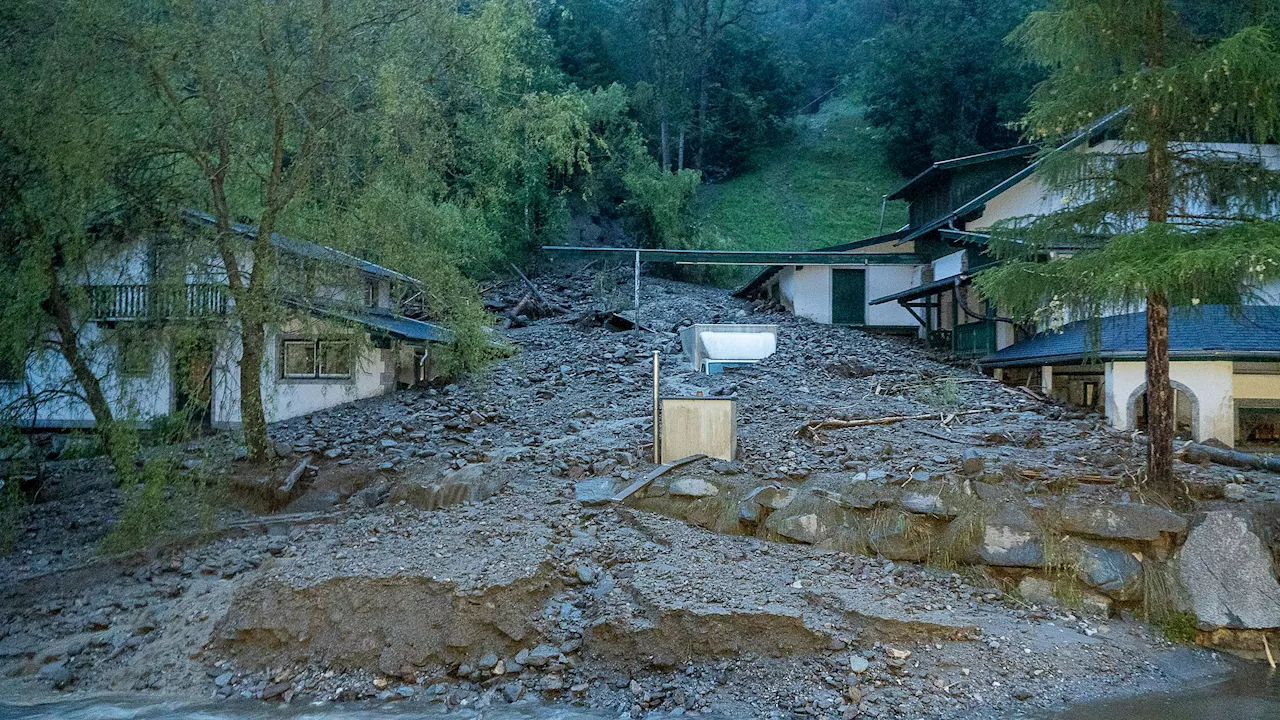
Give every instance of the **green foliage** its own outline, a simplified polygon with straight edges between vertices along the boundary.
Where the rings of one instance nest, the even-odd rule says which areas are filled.
[[[916,389],[914,395],[916,400],[938,409],[945,410],[952,410],[960,408],[963,404],[963,399],[960,393],[959,385],[955,379],[949,378],[925,385]]]
[[[1016,142],[1018,133],[1010,127],[1024,111],[1027,94],[1040,76],[1039,70],[1019,62],[1017,54],[1000,41],[1034,9],[1042,5],[1044,0],[929,0],[911,5],[883,27],[868,44],[865,63],[860,74],[861,85],[868,107],[868,120],[885,130],[889,161],[903,174],[914,175],[934,161],[1007,147]]]
[[[886,163],[882,133],[869,125],[854,98],[838,97],[826,101],[819,113],[794,120],[794,139],[780,146],[757,152],[748,171],[722,184],[705,186],[701,202],[705,227],[725,237],[727,249],[788,250],[827,247],[876,235],[881,229],[881,197],[903,181]],[[883,226],[885,233],[898,229],[907,221],[905,203],[895,202],[887,206]]]
[[[654,163],[646,167],[636,168],[624,176],[624,184],[632,196],[624,206],[640,219],[642,236],[647,238],[649,246],[673,249],[693,249],[698,238],[698,232],[693,220],[693,198],[702,177],[697,170],[682,170],[675,173],[662,172]]]
[[[1198,630],[1198,618],[1192,613],[1177,613],[1167,616],[1157,623],[1169,641],[1174,643],[1186,645],[1194,645]]]
[[[117,520],[102,541],[101,550],[105,553],[117,553],[154,545],[167,539],[186,533],[211,530],[216,517],[216,510],[222,500],[223,488],[219,480],[200,470],[182,471],[168,455],[162,454],[147,461],[139,477],[121,486],[122,502]]]

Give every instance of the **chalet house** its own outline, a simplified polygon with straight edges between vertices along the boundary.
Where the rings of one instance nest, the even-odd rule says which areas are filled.
[[[1004,220],[1050,214],[1069,201],[1050,191],[1040,173],[1035,147],[1023,146],[936,163],[888,196],[910,202],[909,225],[894,233],[832,249],[850,252],[910,253],[915,257],[872,279],[879,268],[777,266],[767,269],[738,293],[743,296],[776,298],[797,314],[822,322],[846,323],[873,329],[891,329],[906,316],[926,342],[958,359],[972,360],[1006,382],[1032,386],[1062,400],[1098,410],[1119,430],[1141,429],[1145,424],[1145,313],[1118,311],[1100,323],[1070,322],[1059,328],[1021,328],[1002,316],[971,288],[972,278],[995,260],[985,251],[992,227]],[[1170,322],[1171,367],[1179,432],[1183,437],[1202,441],[1212,438],[1241,449],[1280,451],[1280,288],[1271,288],[1238,311],[1208,306],[1173,313]],[[1231,162],[1256,163],[1273,170],[1280,167],[1280,146],[1205,143],[1204,150]],[[1117,151],[1105,131],[1119,114],[1105,118],[1059,147],[1057,152]],[[1210,191],[1207,200],[1183,199],[1185,215],[1213,216],[1213,208],[1196,206],[1215,202]],[[862,270],[861,277],[845,274]]]
[[[234,427],[240,423],[239,359],[240,342],[224,271],[208,237],[215,220],[202,212],[185,211],[178,229],[134,234],[107,243],[76,282],[84,292],[86,316],[80,318],[80,344],[99,379],[116,416],[145,426],[160,417],[182,413],[188,420],[212,427]],[[323,245],[273,233],[273,297],[280,310],[269,325],[262,383],[267,422],[278,421],[430,380],[433,346],[450,338],[446,329],[423,320],[422,284],[413,278]],[[42,350],[31,355],[22,367],[0,368],[0,404],[30,427],[85,427],[94,424],[87,405],[77,397],[69,366],[56,350]],[[254,237],[256,228],[237,224],[233,229],[245,243]],[[245,252],[242,267],[251,259]]]

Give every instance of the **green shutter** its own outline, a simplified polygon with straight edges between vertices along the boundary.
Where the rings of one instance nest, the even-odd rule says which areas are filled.
[[[832,269],[832,320],[833,324],[865,325],[866,298],[865,291],[865,270]]]

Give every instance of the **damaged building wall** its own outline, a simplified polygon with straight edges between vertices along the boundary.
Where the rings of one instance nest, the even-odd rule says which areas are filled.
[[[918,279],[918,265],[851,265],[847,266],[787,266],[779,273],[778,286],[784,304],[793,314],[824,324],[831,324],[833,320],[832,270],[857,270],[865,273],[864,302],[914,287]],[[882,327],[914,327],[919,324],[907,309],[895,303],[864,307],[866,325]]]

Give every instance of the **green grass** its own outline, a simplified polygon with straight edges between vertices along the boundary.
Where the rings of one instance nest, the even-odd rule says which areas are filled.
[[[704,227],[722,237],[727,249],[778,250],[811,249],[854,241],[876,235],[880,227],[881,198],[904,181],[887,165],[879,132],[866,122],[860,109],[852,99],[838,98],[826,102],[818,114],[796,118],[796,136],[787,144],[757,153],[748,171],[722,184],[704,186],[699,193],[699,207]],[[888,205],[883,228],[889,233],[906,223],[906,204],[899,200]]]

